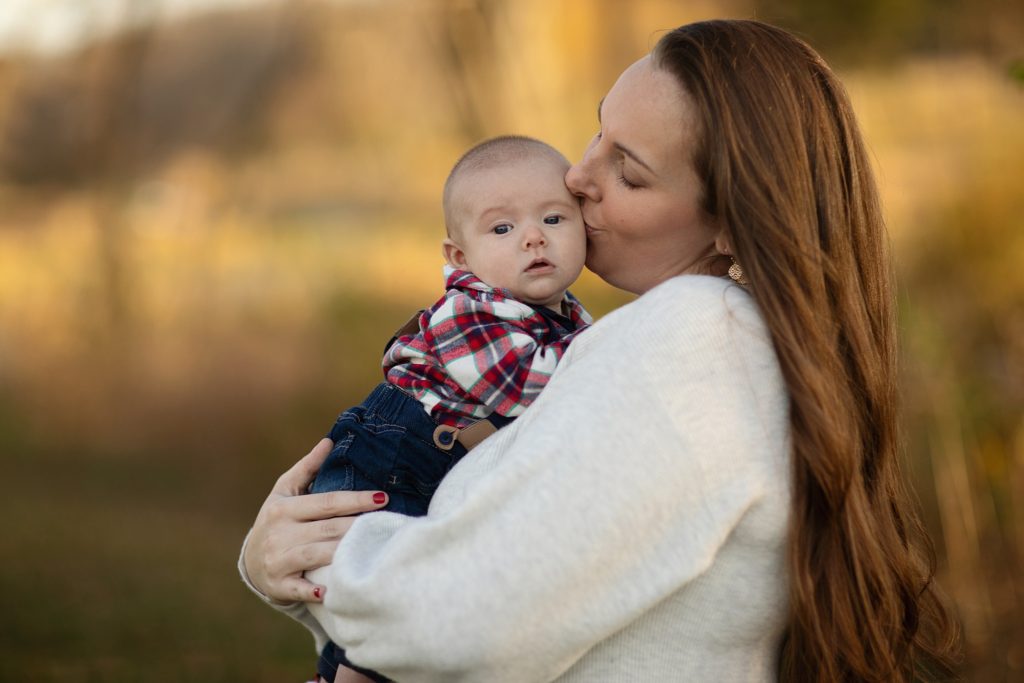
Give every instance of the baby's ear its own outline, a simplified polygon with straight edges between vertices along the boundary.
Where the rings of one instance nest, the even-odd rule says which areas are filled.
[[[442,244],[442,249],[443,255],[447,263],[454,268],[465,270],[467,266],[465,254],[461,247],[450,238],[446,238]]]

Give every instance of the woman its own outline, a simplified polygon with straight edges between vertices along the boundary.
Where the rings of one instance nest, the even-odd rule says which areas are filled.
[[[253,586],[299,619],[322,594],[333,619],[331,633],[355,662],[402,680],[532,681],[771,680],[908,680],[947,670],[954,632],[931,583],[931,569],[914,543],[922,534],[901,482],[897,456],[894,305],[883,224],[864,146],[843,88],[814,50],[780,29],[748,21],[713,21],[684,26],[662,37],[653,52],[628,68],[600,104],[600,131],[565,181],[581,200],[588,231],[587,267],[615,286],[643,296],[603,319],[574,343],[545,392],[521,418],[466,457],[440,486],[428,516],[416,519],[387,514],[343,517],[374,508],[371,492],[298,497],[326,450],[323,443],[281,478],[258,517],[240,561]],[[299,574],[334,560],[327,586],[308,585]]]

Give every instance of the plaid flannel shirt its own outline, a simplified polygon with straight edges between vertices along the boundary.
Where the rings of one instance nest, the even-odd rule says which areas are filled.
[[[508,290],[489,287],[470,272],[454,270],[446,278],[446,294],[418,317],[419,332],[397,337],[385,354],[383,363],[386,379],[419,400],[435,421],[460,428],[494,413],[508,417],[518,416],[536,397],[544,387],[572,339],[592,322],[592,318],[575,297],[567,292],[563,301],[564,316],[546,309],[532,307],[513,298]]]

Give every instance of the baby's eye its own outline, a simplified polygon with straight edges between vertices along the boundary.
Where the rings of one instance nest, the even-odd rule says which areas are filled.
[[[562,219],[562,217],[558,215],[551,215],[553,216],[548,216],[544,218],[544,223],[550,225],[556,225],[560,223]]]
[[[500,224],[493,227],[492,230],[495,234],[502,235],[507,234],[513,227],[509,224]]]

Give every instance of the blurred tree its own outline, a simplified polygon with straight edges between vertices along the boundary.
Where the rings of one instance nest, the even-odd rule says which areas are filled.
[[[754,0],[757,17],[803,33],[831,59],[847,64],[884,63],[909,53],[932,53],[956,51],[979,52],[1000,61],[1019,56],[1024,32],[1024,3],[1009,0],[836,0],[827,3],[815,0]]]
[[[231,153],[249,149],[264,136],[269,103],[293,74],[308,63],[303,15],[282,5],[246,12],[211,15],[169,25],[156,21],[159,0],[134,0],[121,3],[129,25],[137,27],[49,63],[26,68],[19,87],[12,93],[0,144],[0,177],[14,183],[64,187],[129,180],[155,168],[186,147],[201,146]]]
[[[13,93],[0,148],[0,177],[12,183],[62,189],[85,185],[93,189],[97,241],[97,276],[101,293],[91,327],[108,342],[122,339],[131,316],[126,259],[127,239],[123,221],[124,197],[162,164],[189,147],[208,147],[227,154],[252,149],[263,133],[272,99],[291,73],[304,64],[299,16],[282,6],[244,13],[214,15],[168,26],[158,21],[160,0],[122,0],[123,25],[136,27],[26,73],[22,87]]]
[[[438,65],[447,82],[446,95],[452,99],[454,110],[459,121],[458,127],[467,141],[478,140],[485,136],[489,121],[493,124],[492,116],[501,116],[501,109],[495,106],[495,98],[499,96],[499,89],[485,86],[494,83],[495,49],[495,34],[500,31],[505,0],[472,0],[471,2],[449,5],[433,15],[436,22]]]

